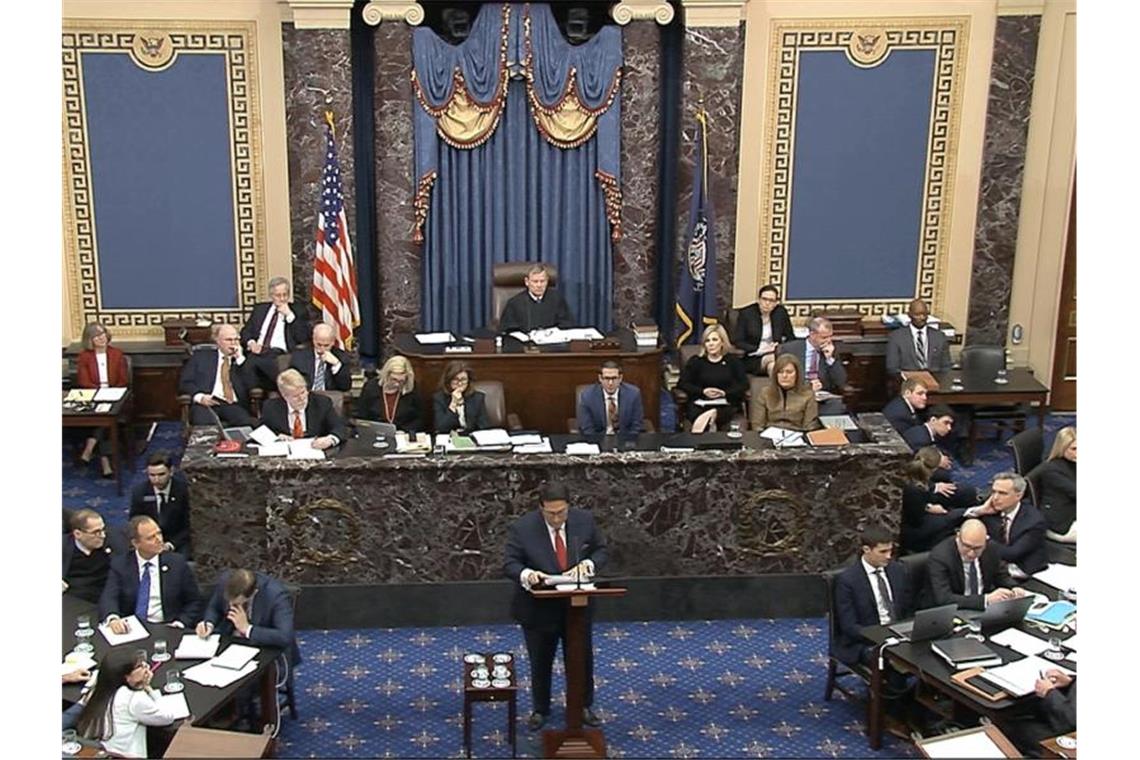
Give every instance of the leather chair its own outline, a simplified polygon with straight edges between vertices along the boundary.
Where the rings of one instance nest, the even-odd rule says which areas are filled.
[[[1044,453],[1044,447],[1043,434],[1041,428],[1031,428],[1018,433],[1009,439],[1006,445],[1012,449],[1015,463],[1015,471],[1019,474],[1025,476],[1041,464]]]
[[[683,430],[687,430],[690,424],[683,413],[688,400],[688,394],[678,385],[671,390],[677,409],[678,426]],[[739,423],[742,430],[748,429],[749,417],[748,411],[753,392],[756,385],[750,378],[750,390],[746,392],[740,408],[733,417],[733,421]],[[680,368],[682,372],[685,365],[692,357],[698,355],[701,347],[699,344],[684,344],[679,349],[679,356]]]
[[[847,568],[841,567],[822,572],[821,577],[825,584],[828,613],[828,669],[825,684],[824,701],[830,701],[837,688],[848,700],[862,701],[863,697],[857,690],[851,689],[839,680],[853,675],[869,686],[871,679],[871,670],[860,663],[853,665],[839,660],[834,653],[834,645],[839,633],[835,594],[836,579]]]
[[[472,383],[472,390],[482,392],[485,397],[485,403],[491,427],[513,430],[522,430],[522,424],[517,414],[507,411],[504,388],[501,381],[487,380],[483,380]]]
[[[558,282],[558,271],[556,267],[550,264],[539,262],[507,262],[494,264],[492,270],[491,315],[489,324],[492,329],[497,330],[503,311],[508,300],[525,288],[525,279],[530,267],[540,264],[545,267],[549,277],[548,287],[556,287]]]
[[[176,395],[176,400],[180,408],[180,415],[182,426],[182,434],[184,445],[188,440],[191,427],[190,416],[190,409],[193,402],[192,394],[180,394]],[[193,345],[187,344],[187,351],[186,360],[188,361],[193,353],[197,351],[208,351],[217,350],[214,343],[204,343]]]
[[[899,561],[908,569],[908,580],[914,602],[914,609],[920,609],[926,606],[926,590],[927,568],[929,552],[919,552],[900,557]]]
[[[594,384],[578,384],[575,390],[575,415],[567,419],[567,429],[570,434],[580,434],[580,429],[576,415],[576,411],[581,402],[582,394]],[[649,418],[643,418],[642,425],[643,432],[650,433],[656,432],[656,429],[652,422]]]
[[[959,356],[963,376],[973,376],[988,381],[992,380],[1000,370],[1006,368],[1005,351],[1001,346],[993,345],[978,344],[965,347]],[[998,439],[1006,428],[1020,432],[1025,430],[1029,409],[1027,404],[1012,406],[973,406],[972,413],[975,425],[994,424]]]

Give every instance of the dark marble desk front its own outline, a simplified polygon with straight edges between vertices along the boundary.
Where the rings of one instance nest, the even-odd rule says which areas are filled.
[[[499,578],[508,528],[518,516],[536,507],[539,488],[550,478],[568,482],[576,506],[592,509],[610,547],[608,575],[645,577],[817,572],[845,562],[856,550],[858,529],[871,520],[895,530],[899,524],[903,464],[910,458],[909,449],[880,414],[869,414],[859,420],[871,443],[832,448],[773,449],[749,431],[743,450],[664,453],[659,450],[604,452],[595,456],[482,454],[404,459],[381,458],[367,441],[353,440],[344,451],[327,461],[288,461],[278,458],[216,459],[212,454],[213,432],[196,429],[182,463],[194,496],[193,536],[200,576],[207,579],[236,562],[249,563],[288,581],[307,584],[461,581]]]

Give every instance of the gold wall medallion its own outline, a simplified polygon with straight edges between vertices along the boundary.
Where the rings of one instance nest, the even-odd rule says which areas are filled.
[[[133,37],[133,41],[130,51],[132,60],[141,68],[150,71],[160,71],[166,69],[174,62],[176,52],[170,35],[162,32],[138,32]]]

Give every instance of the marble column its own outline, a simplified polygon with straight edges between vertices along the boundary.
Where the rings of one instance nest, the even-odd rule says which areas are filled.
[[[650,318],[654,312],[657,254],[655,248],[660,140],[660,28],[656,23],[634,22],[623,28],[624,61],[621,98],[622,114],[621,136],[622,144],[622,239],[613,246],[614,281],[613,308],[615,327],[628,326],[632,320]]]
[[[412,27],[406,23],[385,23],[378,24],[375,31],[375,110],[377,279],[380,293],[378,322],[381,346],[391,346],[393,333],[418,331],[420,327],[421,271],[421,248],[412,242],[414,215],[413,201],[416,187],[413,162],[414,152],[412,117],[413,99],[410,80],[412,65]]]
[[[744,48],[744,26],[732,27],[690,27],[686,29],[682,73],[682,140],[678,182],[678,227],[679,245],[686,244],[695,160],[695,114],[702,99],[708,115],[708,132],[709,190],[714,213],[717,250],[717,298],[720,311],[732,306],[735,248],[736,209]],[[743,255],[756,255],[751,250]]]
[[[997,21],[989,90],[981,182],[979,195],[966,343],[1005,345],[1009,319],[1009,308],[1026,151],[1034,73],[1041,18],[1032,16],[1000,16]]]
[[[309,302],[313,268],[315,232],[325,159],[325,110],[334,112],[337,144],[350,238],[355,230],[355,190],[353,140],[351,54],[350,32],[346,29],[296,29],[292,23],[284,23],[282,27],[291,235],[292,272],[295,301]]]

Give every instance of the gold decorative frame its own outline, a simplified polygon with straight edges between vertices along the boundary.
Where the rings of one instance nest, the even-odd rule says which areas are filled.
[[[255,24],[250,22],[150,21],[76,21],[65,21],[62,36],[65,272],[73,333],[77,334],[88,321],[100,320],[121,336],[152,337],[161,334],[162,321],[171,318],[204,318],[219,322],[240,323],[257,298],[259,274],[268,270],[265,248],[265,204],[262,171],[261,125]],[[142,69],[152,71],[168,68],[179,55],[223,55],[226,67],[234,219],[235,263],[238,304],[234,308],[178,309],[102,309],[85,101],[82,83],[82,57],[83,53],[126,54]],[[170,57],[157,67],[140,64],[135,39],[145,36],[153,40],[162,37]]]
[[[804,51],[832,50],[845,53],[853,65],[871,69],[888,58],[892,50],[933,50],[935,61],[919,241],[918,260],[914,296],[927,300],[935,313],[941,313],[954,192],[954,182],[970,19],[963,17],[774,20],[771,24],[770,75],[766,98],[771,121],[765,133],[761,235],[761,281],[777,285],[785,294],[789,257],[787,236],[790,225],[800,53]],[[819,310],[855,310],[868,317],[904,311],[911,297],[896,300],[868,299],[783,300],[791,315],[804,318]]]

